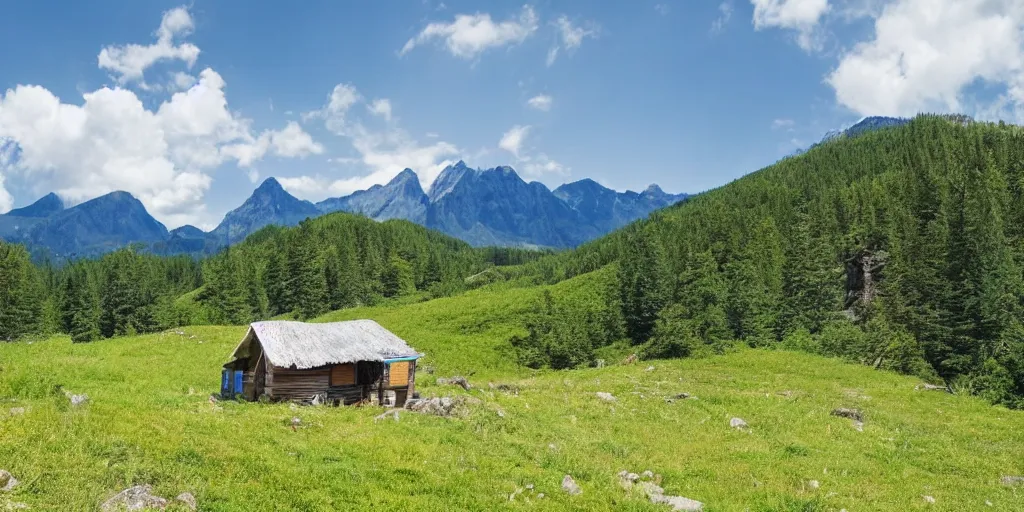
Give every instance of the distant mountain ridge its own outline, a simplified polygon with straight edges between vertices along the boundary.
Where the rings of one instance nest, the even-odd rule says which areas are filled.
[[[476,245],[566,248],[577,246],[688,197],[684,194],[667,194],[654,184],[642,192],[617,192],[588,179],[562,185],[553,191],[539,182],[526,182],[511,167],[503,166],[490,169],[473,169],[461,161],[444,169],[427,192],[423,190],[416,172],[407,168],[387,183],[314,204],[290,195],[275,178],[267,178],[241,206],[227,213],[221,223],[209,233],[188,225],[170,231],[150,215],[140,201],[127,192],[114,192],[68,208],[57,195],[50,193],[32,204],[0,216],[0,239],[28,245],[35,256],[63,261],[81,257],[93,257],[130,244],[139,244],[158,254],[207,254],[240,241],[267,225],[292,226],[304,219],[339,211],[362,215],[380,221],[403,219],[434,229]]]

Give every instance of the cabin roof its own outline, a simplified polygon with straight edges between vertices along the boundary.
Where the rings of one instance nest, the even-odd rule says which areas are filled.
[[[403,340],[371,319],[350,321],[327,323],[309,323],[294,321],[268,321],[254,322],[232,356],[233,359],[248,357],[249,348],[253,335],[260,342],[266,358],[273,366],[300,369],[307,369],[333,364],[351,363],[361,361],[382,361],[399,358],[421,356]]]

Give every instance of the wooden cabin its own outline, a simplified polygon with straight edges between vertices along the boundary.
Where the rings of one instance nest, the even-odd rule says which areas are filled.
[[[371,319],[329,323],[308,323],[293,321],[266,321],[252,323],[223,370],[221,395],[231,397],[240,395],[249,400],[256,400],[263,396],[276,401],[283,400],[312,403],[354,404],[359,402],[401,407],[414,394],[416,361],[421,356],[403,340]]]

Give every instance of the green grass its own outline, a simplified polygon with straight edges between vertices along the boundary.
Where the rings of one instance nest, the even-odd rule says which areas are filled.
[[[150,483],[162,497],[193,491],[203,510],[668,510],[619,488],[615,474],[622,469],[660,473],[666,492],[701,500],[708,511],[827,510],[1024,510],[1024,490],[1000,486],[1000,476],[1024,474],[1024,413],[991,406],[978,399],[914,390],[917,380],[800,353],[748,350],[711,358],[647,363],[561,372],[535,372],[515,366],[506,338],[519,329],[519,317],[539,295],[540,289],[500,285],[441,300],[334,312],[322,320],[373,317],[426,354],[418,382],[423,395],[472,395],[480,400],[464,418],[441,418],[402,412],[400,421],[373,422],[380,408],[297,408],[288,404],[210,403],[207,396],[219,388],[219,368],[243,334],[245,327],[193,327],[159,334],[73,345],[65,338],[0,346],[0,468],[10,470],[23,484],[0,501],[25,502],[35,510],[94,510],[104,499],[133,484]],[[863,433],[828,412],[840,406],[861,408],[867,414]],[[435,386],[436,377],[467,374],[476,390]],[[585,493],[571,498],[559,489],[563,474],[573,474]],[[90,395],[88,405],[70,408],[62,390]],[[579,279],[555,286],[561,296],[585,291]],[[518,384],[519,395],[490,391],[488,382]],[[749,433],[730,429],[728,420],[736,415],[750,423]],[[682,391],[699,398],[666,404],[664,397]],[[595,391],[612,392],[619,400],[614,404],[597,400]],[[509,502],[510,493],[532,482],[536,488]],[[303,419],[296,432],[288,425],[293,415]],[[11,407],[26,407],[25,415],[6,414]],[[807,487],[809,479],[821,482],[818,491]],[[937,503],[928,506],[921,495],[933,496]]]

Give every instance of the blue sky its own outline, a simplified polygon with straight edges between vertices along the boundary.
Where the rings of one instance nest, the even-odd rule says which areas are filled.
[[[587,177],[617,189],[639,190],[654,182],[671,192],[695,192],[715,187],[768,164],[865,115],[911,115],[920,111],[956,111],[987,119],[1019,120],[1024,93],[1023,8],[1019,0],[704,0],[606,2],[546,0],[529,3],[444,1],[376,2],[307,1],[293,3],[195,0],[193,4],[114,1],[12,4],[0,21],[0,107],[0,211],[25,204],[54,189],[72,204],[118,188],[134,193],[168,228],[191,222],[207,229],[246,198],[257,182],[274,175],[297,196],[317,200],[384,182],[406,166],[418,171],[425,188],[445,164],[462,159],[475,168],[512,164],[524,178],[554,185]]]

